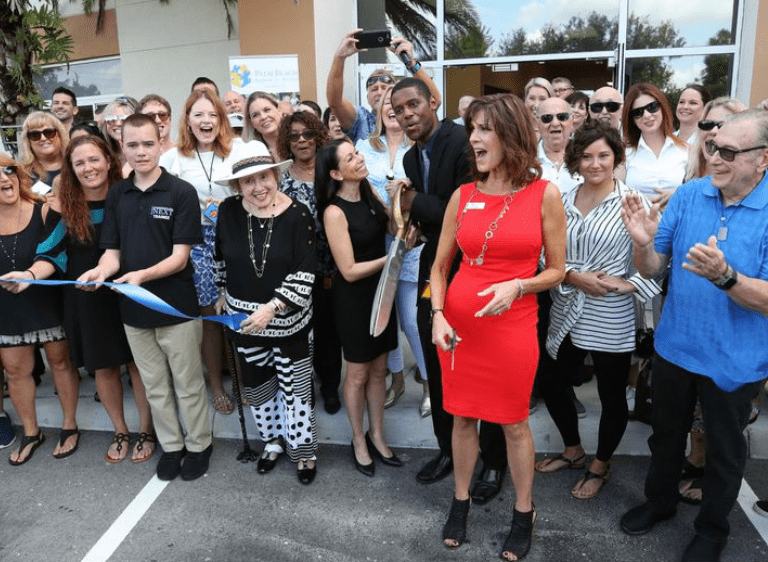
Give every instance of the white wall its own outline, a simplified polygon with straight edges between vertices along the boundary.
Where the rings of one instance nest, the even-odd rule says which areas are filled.
[[[322,108],[327,107],[326,89],[327,79],[334,53],[338,47],[342,37],[346,32],[357,27],[357,9],[355,0],[314,0],[315,39],[316,45],[315,55],[316,59],[317,101]],[[356,97],[357,74],[356,70],[358,57],[355,55],[348,58],[345,65],[344,81],[345,87],[343,96],[354,102]]]
[[[236,25],[231,38],[227,38],[226,14],[221,2],[210,0],[170,0],[169,4],[162,4],[157,0],[117,0],[115,4],[125,93],[138,99],[149,93],[157,93],[168,99],[172,106],[174,139],[177,135],[179,117],[193,81],[197,76],[207,76],[216,82],[222,93],[229,88],[228,57],[239,55],[239,29],[236,6],[229,8]]]

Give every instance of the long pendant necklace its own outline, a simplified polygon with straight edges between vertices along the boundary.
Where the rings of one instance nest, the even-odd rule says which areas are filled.
[[[207,172],[201,156],[199,150],[195,148],[202,170],[208,182],[209,192],[209,198],[212,198],[212,170],[215,158],[215,153],[211,153],[211,159],[210,168]]]
[[[459,247],[470,266],[478,265],[482,267],[485,254],[488,248],[488,243],[498,228],[498,223],[506,213],[520,188],[516,189],[513,186],[504,197],[504,203],[501,211],[497,217],[490,223],[484,236],[484,240],[480,254],[475,258],[469,258],[466,252],[461,246],[458,235],[462,225],[462,220],[467,211],[471,208],[470,204],[475,195],[479,192],[477,185],[469,198],[457,220],[456,240]]]
[[[256,217],[262,228],[268,226],[267,232],[264,241],[261,254],[261,266],[257,265],[255,257],[255,247],[253,237],[251,217],[252,215],[248,212],[248,217],[247,230],[250,255],[250,259],[255,271],[257,277],[261,278],[264,274],[267,258],[269,248],[273,231],[274,216],[270,217],[262,226],[260,218]]]
[[[13,241],[12,254],[9,254],[2,240],[2,237],[0,237],[0,246],[7,259],[11,262],[13,270],[16,270],[16,253],[18,236],[21,229],[20,225],[21,223],[22,205],[20,200],[19,202],[19,210],[17,220],[17,225],[16,232],[14,235]]]

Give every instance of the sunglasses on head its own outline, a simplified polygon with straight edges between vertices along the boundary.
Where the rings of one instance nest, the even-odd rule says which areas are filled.
[[[381,82],[387,84],[393,84],[394,80],[391,76],[387,75],[375,75],[377,76],[372,76],[367,79],[366,84],[366,89],[370,88],[374,83]]]
[[[123,121],[127,119],[128,115],[109,115],[104,118],[105,123],[106,122]]]
[[[159,119],[163,123],[167,123],[170,118],[170,113],[165,111],[159,112],[149,112],[144,114],[154,120]]]
[[[55,139],[58,135],[58,130],[55,128],[47,128],[40,130],[33,130],[28,132],[27,137],[32,141],[40,141],[43,137],[48,140]]]
[[[8,165],[0,169],[5,176],[15,175],[17,170],[17,166],[12,165]]]
[[[633,119],[637,119],[642,118],[646,110],[651,114],[657,113],[660,109],[660,104],[658,101],[654,101],[642,107],[635,108],[629,111],[629,117]]]
[[[733,162],[736,155],[743,153],[761,149],[768,148],[768,145],[763,145],[737,150],[720,147],[712,140],[708,140],[705,144],[705,148],[708,155],[712,156],[717,152],[719,153],[721,158],[726,162]]]
[[[570,118],[571,114],[568,112],[563,112],[555,114],[543,114],[539,116],[542,123],[547,124],[551,123],[555,117],[561,122],[566,122]]]
[[[610,113],[615,113],[620,109],[622,104],[616,102],[611,101],[607,102],[597,102],[589,104],[590,111],[597,114],[602,112],[604,108]]]
[[[710,131],[716,128],[721,128],[724,122],[722,121],[716,121],[704,119],[698,122],[698,128],[703,131]]]
[[[297,142],[302,138],[308,141],[314,139],[318,133],[312,129],[306,129],[300,132],[290,132],[288,135],[288,140],[291,142]]]

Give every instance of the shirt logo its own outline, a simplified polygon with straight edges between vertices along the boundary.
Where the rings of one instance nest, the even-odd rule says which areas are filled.
[[[152,206],[150,209],[150,214],[154,219],[170,220],[173,215],[173,208],[169,207],[157,206]]]

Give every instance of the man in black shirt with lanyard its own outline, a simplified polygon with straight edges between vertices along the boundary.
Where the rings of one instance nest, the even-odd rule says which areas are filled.
[[[452,471],[452,451],[451,446],[453,417],[443,409],[442,376],[436,349],[432,343],[431,318],[431,306],[429,298],[429,275],[435,256],[447,202],[454,191],[461,185],[471,181],[467,159],[468,140],[465,128],[456,124],[451,119],[438,120],[436,112],[438,104],[425,83],[415,78],[406,78],[393,87],[392,106],[399,124],[414,144],[404,157],[404,169],[413,187],[401,194],[401,207],[403,211],[410,211],[412,220],[417,224],[426,240],[420,259],[419,280],[421,298],[418,303],[417,320],[426,362],[432,407],[433,428],[440,450],[439,455],[427,463],[416,476],[419,481],[429,483],[442,479]],[[481,456],[483,460],[483,468],[471,491],[474,503],[482,504],[493,498],[500,490],[507,463],[505,440],[500,426],[482,421],[480,433]]]
[[[129,177],[112,186],[107,197],[101,243],[105,251],[96,267],[82,275],[78,281],[103,281],[121,272],[114,282],[140,285],[188,316],[197,316],[197,299],[189,257],[192,244],[202,243],[198,197],[193,186],[167,173],[159,165],[160,151],[159,130],[153,119],[143,114],[134,114],[125,119],[122,131],[123,151],[133,171]],[[129,343],[147,393],[156,433],[164,452],[158,463],[157,474],[161,480],[171,480],[180,474],[184,480],[195,480],[207,471],[212,450],[212,436],[208,418],[207,398],[199,351],[202,334],[201,321],[178,318],[159,313],[123,297],[121,301],[121,313]],[[176,403],[184,419],[187,432],[186,437],[179,421]]]

